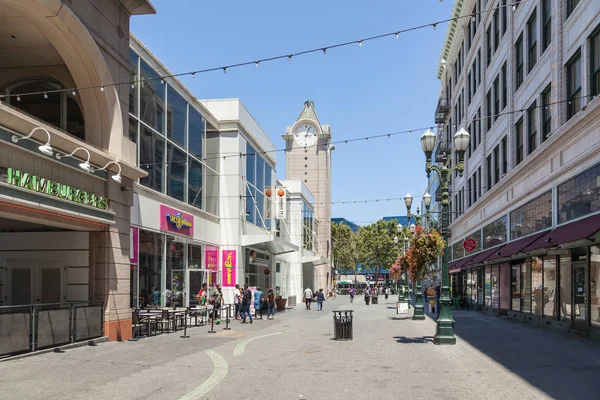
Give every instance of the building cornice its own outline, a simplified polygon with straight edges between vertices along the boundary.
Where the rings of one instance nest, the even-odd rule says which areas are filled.
[[[451,13],[451,18],[456,18],[448,23],[446,34],[437,68],[437,75],[438,79],[441,79],[445,68],[447,59],[450,53],[455,35],[459,26],[460,19],[456,19],[461,16],[464,4],[466,0],[455,0],[452,12]]]

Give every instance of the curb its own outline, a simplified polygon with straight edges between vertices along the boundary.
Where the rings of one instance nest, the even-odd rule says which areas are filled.
[[[0,362],[5,362],[17,360],[49,353],[60,353],[64,350],[76,348],[86,346],[94,346],[100,343],[108,342],[108,337],[102,337],[69,344],[61,346],[49,348],[33,352],[26,353],[12,356],[4,358],[0,358]]]

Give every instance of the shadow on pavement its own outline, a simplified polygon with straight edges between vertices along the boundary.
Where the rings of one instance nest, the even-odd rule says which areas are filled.
[[[433,343],[433,336],[413,337],[395,336],[394,338],[398,343],[407,344],[422,344]]]
[[[600,388],[600,343],[533,327],[520,323],[496,317],[490,317],[480,312],[468,310],[451,310],[455,322],[455,334],[458,339],[468,343],[549,396],[556,399],[584,399],[599,398]],[[438,315],[426,313],[427,316],[435,321]]]
[[[408,316],[403,316],[405,317],[388,317],[389,320],[412,320],[412,317]]]

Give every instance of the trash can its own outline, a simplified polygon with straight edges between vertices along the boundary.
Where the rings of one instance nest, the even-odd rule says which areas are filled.
[[[378,298],[377,296],[373,296],[372,299],[372,304],[378,304]]]
[[[353,339],[353,327],[352,323],[353,319],[353,310],[333,310],[334,328],[334,340],[344,341]]]

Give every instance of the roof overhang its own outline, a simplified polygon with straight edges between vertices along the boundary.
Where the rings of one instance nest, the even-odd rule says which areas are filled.
[[[121,3],[126,10],[132,15],[141,15],[156,14],[156,10],[149,0],[120,0]]]
[[[268,251],[270,254],[277,255],[298,251],[299,247],[285,240],[271,234],[267,234],[263,235],[242,235],[242,246],[251,246],[259,249]]]
[[[314,251],[307,250],[303,248],[302,251],[302,262],[303,266],[307,266],[309,265],[316,266],[326,264],[328,263],[328,259],[313,252]]]

